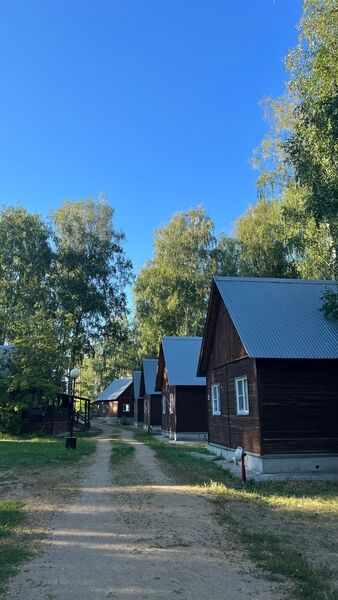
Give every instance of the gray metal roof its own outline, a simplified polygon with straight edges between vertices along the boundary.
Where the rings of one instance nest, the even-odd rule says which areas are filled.
[[[202,341],[202,337],[190,337],[166,336],[162,338],[162,344],[165,362],[167,370],[169,383],[171,385],[185,385],[189,386],[198,385],[205,385],[206,381],[205,377],[196,377],[197,370]]]
[[[133,386],[134,400],[137,400],[139,397],[140,391],[141,375],[141,371],[133,371]]]
[[[338,358],[338,324],[326,317],[320,309],[323,303],[322,298],[324,291],[329,288],[337,292],[337,285],[334,281],[283,279],[215,277],[215,282],[227,309],[249,356],[259,358],[329,359]]]
[[[160,392],[155,391],[155,387],[157,371],[158,359],[145,359],[142,361],[142,365],[144,376],[145,393],[150,395],[151,394],[160,394]]]
[[[96,399],[96,401],[102,401],[117,400],[118,398],[128,387],[132,383],[133,379],[130,377],[128,378],[116,379],[104,390],[100,394]]]

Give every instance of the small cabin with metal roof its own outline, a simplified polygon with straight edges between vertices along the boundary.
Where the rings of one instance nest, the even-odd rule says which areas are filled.
[[[133,372],[133,386],[134,408],[134,427],[143,427],[144,415],[144,399],[140,397],[141,371],[135,370]]]
[[[161,430],[161,424],[162,420],[161,413],[161,395],[160,391],[156,391],[155,388],[158,360],[156,359],[143,359],[142,364],[141,374],[140,393],[144,399],[144,428],[148,430]]]
[[[204,376],[200,377],[196,374],[202,339],[201,337],[166,336],[161,339],[155,389],[162,393],[162,431],[166,436],[176,440],[207,440],[207,409],[206,380]]]
[[[237,447],[242,447],[247,454],[246,460],[249,467],[263,473],[309,471],[338,471],[338,323],[326,317],[321,309],[325,290],[337,288],[335,282],[286,279],[216,277],[213,281],[197,374],[207,378],[209,448],[231,459]]]
[[[97,410],[97,416],[117,423],[122,420],[126,420],[133,423],[134,407],[133,384],[133,378],[131,377],[114,380],[107,388],[102,391],[95,401],[95,403]]]

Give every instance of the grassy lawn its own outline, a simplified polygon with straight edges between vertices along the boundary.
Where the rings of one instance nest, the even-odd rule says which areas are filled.
[[[135,438],[153,447],[163,467],[178,484],[196,486],[208,493],[215,506],[215,516],[222,525],[231,529],[235,537],[242,545],[247,555],[272,579],[291,583],[292,589],[290,598],[299,600],[338,599],[338,563],[337,559],[338,543],[338,482],[312,481],[258,482],[249,481],[245,486],[228,472],[218,467],[216,461],[209,462],[193,458],[190,453],[200,449],[195,445],[184,446],[160,441],[145,432],[135,432]]]
[[[23,503],[16,501],[0,501],[0,591],[7,578],[13,573],[16,567],[24,560],[28,558],[29,552],[25,544],[18,544],[19,541],[18,528],[24,520],[23,511]]]
[[[65,439],[62,437],[55,438],[46,436],[27,436],[23,437],[13,436],[2,436],[0,439],[0,469],[16,468],[23,467],[32,467],[55,464],[70,463],[78,460],[84,456],[91,454],[95,451],[95,442],[93,436],[98,434],[94,431],[90,431],[85,434],[75,434],[78,438],[77,449],[75,450],[65,448]]]
[[[61,437],[55,438],[44,436],[15,436],[1,435],[0,440],[0,479],[6,480],[6,487],[2,485],[0,504],[0,596],[7,579],[14,573],[16,568],[31,555],[34,543],[34,535],[29,534],[30,523],[26,516],[24,503],[13,499],[14,495],[11,490],[11,480],[13,480],[14,490],[17,480],[26,486],[32,483],[37,487],[39,496],[50,493],[49,486],[56,487],[56,494],[62,495],[63,491],[58,489],[58,482],[62,473],[63,478],[67,480],[67,468],[74,464],[79,463],[81,459],[90,455],[95,451],[96,443],[94,437],[100,433],[101,429],[93,428],[89,432],[75,433],[78,438],[76,450],[65,449],[65,439]],[[24,526],[25,532],[20,531],[20,526]]]
[[[113,437],[112,442],[112,450],[110,460],[111,465],[116,465],[121,463],[132,457],[135,451],[134,445],[128,443],[121,440],[117,437]]]

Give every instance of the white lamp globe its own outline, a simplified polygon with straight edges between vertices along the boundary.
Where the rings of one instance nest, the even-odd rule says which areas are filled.
[[[73,368],[72,370],[71,368],[70,374],[70,378],[75,379],[80,375],[80,372],[78,368]]]

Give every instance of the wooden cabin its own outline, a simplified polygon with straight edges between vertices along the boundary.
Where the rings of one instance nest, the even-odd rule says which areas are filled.
[[[196,376],[198,361],[201,347],[202,337],[187,337],[167,336],[162,338],[160,349],[155,389],[162,393],[162,431],[164,435],[176,440],[207,440],[207,408],[206,385],[205,377]]]
[[[132,423],[134,414],[133,378],[129,377],[114,380],[95,400],[95,404],[97,411],[96,416],[114,422],[118,423],[123,420]]]
[[[134,404],[134,427],[143,427],[144,417],[144,399],[140,397],[141,371],[133,371],[133,382]]]
[[[282,279],[216,277],[213,282],[197,375],[207,377],[209,449],[230,459],[237,447],[242,447],[247,454],[246,462],[249,467],[259,472],[338,471],[338,323],[325,317],[321,310],[323,293],[327,288],[335,289],[335,282]]]
[[[161,430],[162,421],[161,406],[161,392],[155,390],[156,377],[158,361],[157,359],[144,359],[142,362],[140,394],[144,399],[144,428],[148,430]]]

